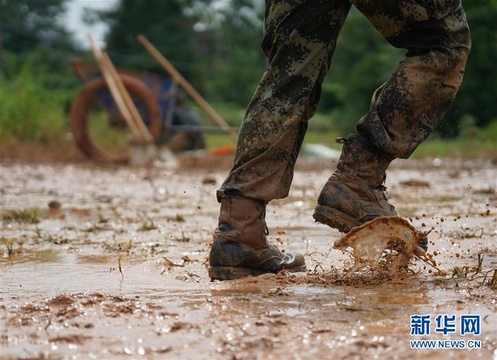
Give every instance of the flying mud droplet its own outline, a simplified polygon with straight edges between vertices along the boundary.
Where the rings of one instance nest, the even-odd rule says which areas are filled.
[[[334,243],[334,247],[343,251],[351,253],[354,259],[355,263],[349,273],[359,270],[366,266],[373,268],[378,267],[380,259],[384,268],[391,272],[397,272],[401,269],[407,268],[410,260],[414,254],[420,256],[424,255],[424,251],[416,246],[419,239],[427,234],[419,232],[403,218],[396,216],[391,217],[379,217],[354,228],[348,233],[339,239]],[[349,247],[354,250],[348,251]]]

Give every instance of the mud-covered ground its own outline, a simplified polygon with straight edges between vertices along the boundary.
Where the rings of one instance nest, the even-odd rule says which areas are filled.
[[[271,242],[286,250],[305,252],[308,273],[268,275],[225,282],[209,282],[205,263],[219,212],[214,193],[225,177],[231,161],[225,158],[185,157],[178,169],[157,168],[105,167],[87,163],[48,165],[4,161],[0,168],[1,195],[0,246],[0,359],[292,359],[497,359],[497,229],[496,164],[490,159],[426,159],[393,162],[387,178],[388,196],[399,212],[420,230],[431,230],[429,252],[435,263],[414,257],[407,272],[396,274],[368,270],[346,274],[353,264],[350,256],[332,247],[341,234],[313,221],[312,213],[320,189],[335,166],[329,159],[300,158],[289,198],[270,203],[267,214]],[[432,348],[421,350],[411,348],[411,340],[433,340]],[[420,316],[431,322],[420,328]]]

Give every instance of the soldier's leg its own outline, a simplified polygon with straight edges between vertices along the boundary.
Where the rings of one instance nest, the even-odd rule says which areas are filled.
[[[436,127],[452,103],[461,84],[470,47],[469,29],[464,11],[459,0],[397,0],[373,2],[362,0],[351,0],[392,46],[406,49],[407,53],[389,80],[374,93],[370,110],[360,121],[357,128],[359,133],[369,137],[378,148],[391,155],[401,158],[408,158],[418,145],[428,137]]]
[[[388,165],[394,158],[407,158],[415,149],[435,128],[451,104],[461,83],[470,46],[469,28],[459,0],[350,0],[362,12],[382,35],[395,47],[405,48],[407,52],[389,80],[374,93],[370,110],[357,124],[357,133],[343,140],[345,144],[336,171],[330,178],[321,192],[314,215],[316,220],[344,232],[375,217],[397,214],[385,197],[383,182]]]
[[[267,0],[263,48],[270,62],[249,105],[240,131],[233,168],[217,194],[221,205],[220,216],[209,258],[209,274],[211,278],[221,280],[282,270],[305,271],[305,262],[301,254],[283,253],[267,244],[265,213],[266,203],[273,199],[285,197],[288,193],[293,176],[294,166],[307,126],[308,119],[314,114],[320,97],[321,85],[329,68],[339,31],[351,6],[348,0]]]
[[[293,170],[307,127],[307,121],[315,113],[321,94],[321,85],[329,68],[339,32],[351,6],[348,0],[268,0],[264,28],[263,50],[268,58],[269,64],[249,105],[240,130],[234,165],[221,190],[266,201],[287,196],[293,176]]]

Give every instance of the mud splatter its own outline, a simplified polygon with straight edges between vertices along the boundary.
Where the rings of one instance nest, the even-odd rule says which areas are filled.
[[[496,168],[489,159],[445,159],[438,167],[429,159],[393,163],[388,175],[389,198],[401,216],[418,232],[430,232],[427,261],[411,255],[405,272],[381,271],[368,265],[353,273],[347,272],[356,265],[353,258],[332,246],[342,235],[336,231],[313,223],[312,214],[319,191],[333,169],[332,163],[325,171],[321,160],[299,159],[289,198],[269,203],[267,214],[271,242],[284,250],[305,252],[308,272],[301,274],[283,273],[223,282],[209,282],[206,269],[206,261],[219,209],[215,196],[216,185],[222,182],[232,162],[213,159],[190,158],[182,161],[183,167],[173,170],[116,167],[108,168],[82,164],[41,165],[14,163],[0,165],[1,198],[0,223],[0,349],[2,359],[117,358],[149,359],[176,358],[254,359],[287,358],[313,359],[322,358],[403,358],[492,359],[497,348],[496,315],[497,223]],[[415,350],[410,348],[410,316],[416,314],[432,315],[432,340],[480,340],[483,348],[472,350]],[[481,335],[436,334],[435,317],[440,314],[481,314]],[[414,179],[426,180],[431,186],[407,186],[405,182]],[[62,206],[49,206],[54,199]]]
[[[334,248],[346,251],[350,247],[355,263],[350,271],[354,272],[366,266],[373,267],[378,267],[380,264],[386,270],[393,273],[397,273],[401,270],[407,268],[410,260],[415,253],[421,256],[425,253],[416,246],[420,238],[429,234],[419,232],[403,218],[396,216],[391,217],[379,217],[353,229],[334,243]],[[384,255],[381,262],[377,262]]]

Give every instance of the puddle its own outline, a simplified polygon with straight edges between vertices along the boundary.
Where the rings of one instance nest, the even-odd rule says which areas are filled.
[[[412,168],[394,167],[389,173],[389,196],[399,211],[417,231],[429,231],[429,251],[433,264],[411,256],[406,271],[382,273],[369,266],[348,274],[355,263],[354,257],[333,248],[342,235],[312,221],[314,202],[329,173],[313,170],[321,167],[299,164],[289,198],[272,203],[268,211],[269,239],[283,249],[305,253],[308,270],[306,274],[273,274],[224,282],[209,282],[206,263],[213,227],[217,220],[218,205],[214,197],[215,186],[204,178],[222,179],[224,172],[163,171],[125,168],[105,169],[80,166],[41,166],[13,165],[0,168],[2,209],[20,215],[33,215],[27,209],[41,209],[36,222],[2,218],[0,232],[0,359],[105,359],[109,358],[178,359],[214,358],[219,359],[352,359],[409,359],[419,357],[430,359],[497,359],[497,290],[492,281],[497,265],[497,201],[494,190],[497,172],[491,163],[482,161],[466,162],[462,160],[435,167],[414,160]],[[482,333],[461,335],[459,322],[455,332],[445,335],[435,331],[437,315],[455,316],[458,321],[465,315],[479,315]],[[482,344],[480,349],[412,349],[409,341],[418,339],[459,341],[478,340]],[[431,320],[430,335],[413,337],[411,318],[415,315],[429,315]],[[429,187],[410,181],[420,179],[418,167],[423,170],[423,179]],[[376,261],[371,252],[362,254]]]
[[[64,254],[48,251],[41,254],[34,254],[30,256],[19,256],[14,260],[2,260],[1,267],[2,291],[16,297],[33,296],[53,296],[59,293],[116,291],[121,287],[122,292],[132,291],[132,284],[127,281],[115,281],[121,276],[116,269],[117,261],[113,264],[108,256],[85,256],[81,257],[75,254]]]
[[[207,357],[228,358],[239,352],[248,359],[255,348],[261,358],[274,356],[274,349],[290,341],[289,350],[296,351],[304,358],[310,355],[321,358],[333,349],[340,358],[346,358],[356,351],[393,356],[399,350],[408,353],[409,317],[416,314],[479,314],[483,320],[481,338],[490,348],[475,355],[488,353],[495,342],[496,303],[491,290],[479,289],[442,278],[438,280],[412,275],[385,285],[337,285],[340,281],[326,274],[316,275],[268,275],[242,280],[209,283],[202,265],[190,264],[165,272],[168,264],[160,259],[132,262],[122,261],[122,275],[115,267],[114,257],[47,252],[2,263],[2,338],[3,354],[8,359],[31,357],[67,357],[76,356],[100,358],[129,355],[155,359],[166,353],[168,357],[196,358],[201,348]],[[194,272],[202,281],[186,281]]]

